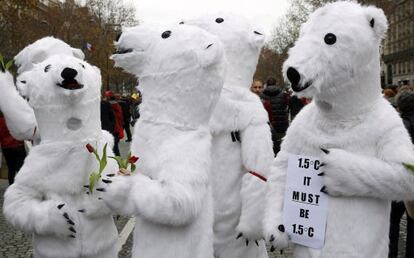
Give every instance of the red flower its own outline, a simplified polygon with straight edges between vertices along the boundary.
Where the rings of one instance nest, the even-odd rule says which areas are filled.
[[[139,158],[135,156],[131,156],[128,161],[128,163],[129,163],[133,164],[137,162]]]
[[[87,150],[91,153],[93,153],[95,150],[92,145],[88,143],[86,146]]]

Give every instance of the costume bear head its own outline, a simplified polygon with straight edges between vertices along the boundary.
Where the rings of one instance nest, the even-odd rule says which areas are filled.
[[[81,140],[88,137],[95,137],[100,131],[100,99],[101,77],[99,69],[80,59],[67,55],[53,55],[42,62],[35,64],[32,70],[25,72],[25,79],[30,86],[27,89],[27,96],[29,100],[29,104],[33,107],[38,125],[42,141],[50,141]]]
[[[228,64],[227,69],[227,73],[225,81],[226,86],[236,86],[248,89],[250,86],[257,64],[260,51],[264,43],[265,37],[263,32],[258,28],[256,28],[244,17],[232,14],[220,13],[203,16],[195,19],[182,20],[182,24],[194,25],[199,27],[218,37],[222,42],[225,48],[225,53]]]
[[[18,71],[19,76],[17,78],[16,85],[21,95],[26,96],[29,85],[27,85],[27,77],[24,73],[32,69],[34,65],[43,61],[49,57],[53,55],[67,55],[76,57],[83,60],[84,56],[83,52],[79,49],[73,48],[69,45],[61,40],[53,37],[44,37],[27,46],[16,55],[14,59],[15,63],[18,68],[17,73]]]
[[[112,56],[116,66],[123,68],[127,71],[139,77],[143,98],[141,109],[141,114],[143,119],[172,124],[182,127],[195,128],[202,124],[206,125],[222,88],[224,72],[223,49],[222,45],[216,37],[194,26],[173,25],[160,26],[143,25],[125,29],[116,43],[117,53]]]
[[[381,97],[380,80],[380,55],[379,50],[380,42],[384,37],[388,26],[386,18],[382,10],[374,7],[365,7],[355,2],[349,1],[341,1],[328,4],[311,14],[309,20],[302,25],[299,37],[294,46],[289,51],[289,56],[283,67],[284,76],[290,81],[293,91],[299,95],[313,97],[319,107],[326,111],[339,109],[352,111],[353,108],[362,108]]]

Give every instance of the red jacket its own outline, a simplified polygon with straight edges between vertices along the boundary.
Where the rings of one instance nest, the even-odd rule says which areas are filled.
[[[7,127],[5,119],[3,115],[0,115],[0,142],[1,148],[7,149],[8,148],[13,148],[21,146],[25,145],[23,141],[19,141],[15,139],[11,136],[9,131]]]
[[[110,102],[114,112],[115,116],[115,125],[114,132],[118,134],[118,135],[121,140],[124,136],[124,131],[123,124],[124,126],[122,107],[116,102],[110,101],[112,102]]]

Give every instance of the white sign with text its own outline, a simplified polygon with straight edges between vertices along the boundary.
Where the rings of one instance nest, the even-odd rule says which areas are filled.
[[[287,232],[291,237],[292,242],[301,245],[317,249],[321,249],[324,245],[328,206],[328,196],[320,191],[323,185],[322,178],[318,175],[320,172],[320,160],[314,157],[294,155],[289,155],[288,165],[286,187],[284,202],[283,217],[283,221]]]

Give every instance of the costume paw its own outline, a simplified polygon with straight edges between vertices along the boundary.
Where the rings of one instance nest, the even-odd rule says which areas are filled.
[[[290,239],[289,235],[285,232],[285,228],[283,224],[279,224],[276,228],[273,228],[266,230],[265,237],[267,244],[268,242],[271,247],[270,248],[271,253],[277,249],[283,250],[289,246]]]
[[[259,247],[261,239],[251,238],[247,237],[241,232],[237,235],[236,239],[242,241],[244,241],[247,247],[248,245],[249,247],[249,243],[254,243],[255,245]]]
[[[260,222],[259,225],[244,225],[244,226],[240,224],[236,227],[236,231],[239,232],[236,237],[236,239],[240,240],[245,242],[248,247],[249,243],[256,244],[258,247],[260,242],[264,238],[262,232]],[[248,226],[257,226],[257,228],[253,228]]]
[[[69,214],[69,212],[65,204],[61,203],[53,207],[49,210],[49,215],[48,219],[49,221],[50,233],[54,234],[61,238],[76,238],[76,228],[75,230],[76,225],[72,218]]]
[[[321,162],[322,162],[319,176],[323,177],[324,186],[321,188],[321,192],[328,194],[332,196],[341,196],[345,195],[348,196],[354,193],[352,186],[354,178],[352,175],[353,168],[352,167],[352,154],[346,151],[339,149],[330,149],[320,148],[323,153],[321,158]]]
[[[82,214],[91,218],[99,217],[111,214],[110,210],[107,206],[102,200],[100,196],[94,192],[94,193],[86,195],[85,195],[81,206],[78,207],[77,212],[82,213]]]
[[[109,174],[104,176],[99,184],[96,189],[96,195],[98,196],[98,200],[103,201],[105,205],[115,212],[123,210],[125,204],[125,200],[131,186],[131,176],[119,176],[121,175],[116,176],[113,174]]]

